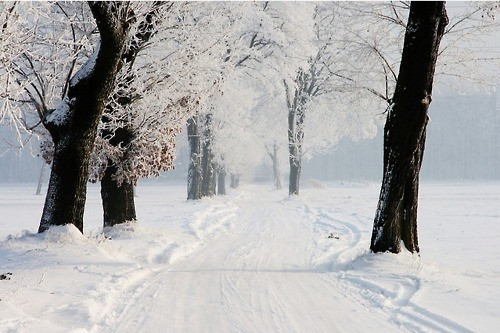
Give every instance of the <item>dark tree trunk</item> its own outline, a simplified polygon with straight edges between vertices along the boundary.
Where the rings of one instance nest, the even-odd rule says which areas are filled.
[[[212,120],[212,115],[208,113],[205,117],[204,135],[204,139],[202,145],[202,181],[201,190],[202,196],[212,196],[216,194],[215,190],[216,188],[216,166],[214,161],[214,157],[212,151],[212,136],[211,132]]]
[[[301,107],[297,107],[289,110],[288,121],[289,159],[290,172],[289,179],[289,195],[299,195],[299,185],[301,169],[302,146],[304,137],[304,133],[302,128],[304,123],[304,113]]]
[[[104,215],[104,227],[109,227],[117,224],[134,221],[136,220],[136,215],[134,199],[134,188],[133,184],[126,182],[119,184],[113,177],[116,171],[115,167],[109,166],[105,171],[104,176],[101,181],[101,193]]]
[[[134,198],[134,185],[125,179],[120,185],[115,179],[117,168],[109,161],[104,177],[101,181],[101,195],[104,213],[104,227],[136,220],[136,216]],[[131,104],[133,99],[133,91],[129,88],[135,79],[135,75],[132,69],[139,52],[155,33],[156,29],[158,10],[165,3],[159,2],[153,2],[151,9],[140,23],[135,33],[135,37],[124,51],[121,57],[122,59],[121,67],[127,71],[126,79],[121,84],[121,89],[113,99],[122,106],[126,106]],[[112,146],[117,147],[128,147],[136,135],[125,121],[121,127],[107,131],[103,131],[103,137],[112,137],[109,141]],[[111,117],[117,111],[108,105],[105,110],[102,120],[105,123],[109,121],[108,117]]]
[[[276,143],[274,143],[273,148],[273,152],[268,154],[270,157],[272,161],[273,167],[273,181],[275,185],[275,189],[280,190],[282,189],[281,178],[281,176],[279,166],[278,151],[278,147]]]
[[[298,195],[299,193],[299,185],[301,169],[301,162],[300,157],[298,157],[290,156],[290,165],[289,186],[289,195]]]
[[[405,38],[400,70],[392,105],[388,114],[384,130],[384,170],[383,181],[372,235],[371,248],[372,252],[389,252],[397,253],[401,252],[401,241],[410,252],[419,252],[417,232],[417,213],[419,174],[423,156],[428,118],[427,111],[431,102],[432,86],[439,46],[445,27],[448,22],[444,2],[412,2]]]
[[[64,225],[70,223],[74,224],[83,233],[83,218],[86,195],[86,186],[88,178],[88,168],[89,156],[94,142],[85,142],[78,134],[64,136],[68,144],[57,142],[55,148],[50,178],[43,212],[41,222],[39,228],[39,232],[43,232],[53,225]],[[90,135],[94,138],[96,133],[91,131]]]
[[[285,81],[286,100],[288,111],[288,136],[290,173],[289,178],[289,195],[299,195],[299,185],[301,169],[302,148],[304,140],[304,127],[306,106],[307,102],[318,94],[320,88],[317,84],[316,69],[313,63],[307,73],[299,69],[295,82],[297,86],[292,97],[288,86]]]
[[[219,170],[218,174],[217,189],[217,194],[220,195],[226,195],[226,188],[225,184],[226,174],[224,170]]]
[[[128,222],[136,220],[136,215],[134,197],[134,185],[125,178],[120,184],[116,179],[117,168],[112,161],[108,161],[108,164],[105,170],[103,178],[101,180],[101,196],[103,208],[103,226],[107,227],[122,223]],[[133,133],[125,128],[118,128],[110,140],[110,144],[116,147],[120,145],[127,146],[131,142],[134,137]]]
[[[201,156],[201,144],[199,128],[199,116],[196,115],[188,119],[187,124],[187,128],[188,138],[190,149],[190,162],[188,172],[187,188],[188,196],[188,200],[197,200],[201,198],[201,183],[202,179]]]
[[[230,179],[230,188],[235,189],[239,187],[239,176],[234,174],[231,174]]]
[[[44,125],[50,133],[54,143],[54,155],[50,179],[44,208],[38,232],[46,231],[51,225],[63,225],[72,223],[83,233],[83,217],[86,195],[86,186],[88,178],[88,168],[89,160],[97,133],[97,127],[100,120],[109,95],[112,91],[125,43],[128,30],[125,17],[121,18],[117,17],[120,4],[112,4],[104,2],[88,2],[97,24],[101,39],[100,46],[94,59],[89,59],[80,71],[76,73],[72,79],[64,102],[65,106],[49,114],[44,120]]]

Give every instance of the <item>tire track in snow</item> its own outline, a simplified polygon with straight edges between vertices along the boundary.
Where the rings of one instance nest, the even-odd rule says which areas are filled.
[[[261,320],[269,323],[266,329],[270,331],[274,331],[280,328],[286,331],[296,331],[295,327],[290,323],[291,319],[287,318],[283,304],[270,287],[270,277],[275,273],[270,270],[266,272],[262,267],[272,267],[270,253],[272,253],[279,244],[283,233],[283,227],[280,223],[270,225],[266,222],[271,213],[265,207],[259,215],[268,217],[259,219],[255,224],[245,224],[243,234],[258,234],[249,244],[242,247],[246,250],[237,252],[226,259],[224,266],[243,266],[244,272],[224,272],[222,282],[221,291],[226,300],[224,307],[229,319],[237,329],[246,331],[238,324],[241,320],[241,312],[252,314],[245,326],[250,325],[252,321]],[[236,306],[243,306],[244,311],[234,313],[231,309]],[[249,274],[253,275],[252,279],[248,279]],[[255,294],[254,290],[262,291]],[[243,302],[240,300],[249,300]],[[241,291],[249,291],[247,293]]]
[[[334,212],[324,208],[316,210],[310,207],[310,213],[314,218],[319,230],[324,231],[334,227],[336,231],[345,230],[350,238],[348,244],[335,249],[329,256],[331,264],[330,269],[333,274],[327,274],[324,278],[333,285],[347,291],[346,297],[361,297],[375,307],[382,309],[390,315],[390,320],[399,327],[416,332],[438,331],[443,332],[472,332],[472,331],[444,317],[423,308],[415,304],[411,299],[421,290],[422,280],[417,275],[391,274],[387,275],[382,272],[355,271],[357,269],[363,269],[362,265],[356,266],[356,262],[359,258],[363,258],[363,250],[359,251],[355,249],[361,241],[362,228],[367,225],[366,221],[354,214],[348,215],[344,213]]]
[[[105,327],[107,331],[113,330],[119,333],[124,327],[133,326],[139,328],[146,325],[146,318],[141,318],[141,314],[153,311],[156,304],[156,299],[161,292],[166,280],[164,274],[166,265],[188,256],[199,247],[209,240],[220,236],[231,227],[229,221],[237,209],[232,200],[223,204],[213,205],[202,211],[195,213],[193,222],[189,231],[198,241],[182,245],[165,244],[165,248],[155,254],[150,261],[152,267],[137,267],[119,272],[106,279],[101,283],[93,294],[95,298],[104,300],[103,314],[98,320],[98,326]],[[129,322],[127,316],[134,318],[133,323]]]
[[[148,282],[141,296],[121,314],[116,331],[125,332],[141,330],[151,332],[306,332],[338,331],[340,327],[349,327],[359,316],[360,307],[357,302],[346,301],[344,295],[330,286],[311,263],[315,236],[312,224],[304,218],[304,214],[287,203],[280,205],[275,199],[276,194],[272,193],[266,198],[244,197],[237,202],[238,212],[227,221],[233,226],[230,233],[207,240],[193,253],[180,259]],[[372,313],[363,310],[363,316],[369,319],[364,325],[366,329],[385,328],[390,330],[390,326]],[[199,224],[209,226],[212,222],[200,219]],[[210,219],[208,214],[202,218]]]
[[[377,267],[365,250],[366,245],[367,222],[364,218],[291,200],[276,200],[276,195],[270,194],[257,199],[247,195],[228,205],[215,205],[197,214],[189,232],[200,241],[192,252],[179,258],[176,262],[162,266],[144,281],[140,289],[133,291],[137,284],[124,291],[121,300],[128,305],[114,307],[115,314],[108,316],[109,324],[117,332],[147,331],[152,332],[308,332],[339,331],[352,326],[354,321],[359,331],[377,330],[396,332],[402,329],[412,331],[467,331],[466,328],[417,306],[411,301],[421,288],[421,282],[417,274],[389,274],[375,271]],[[328,233],[333,231],[340,239],[326,239]]]

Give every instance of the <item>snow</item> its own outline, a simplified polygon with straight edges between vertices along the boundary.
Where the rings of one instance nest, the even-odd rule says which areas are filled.
[[[52,123],[56,125],[60,125],[64,124],[68,119],[69,114],[70,116],[70,105],[72,104],[72,100],[71,102],[68,97],[65,97],[60,103],[57,108],[52,111],[46,118],[46,121]]]
[[[44,197],[33,195],[36,186],[0,185],[0,274],[11,273],[10,279],[0,280],[0,332],[336,332],[360,332],[373,331],[396,332],[492,332],[500,327],[497,310],[500,303],[500,223],[500,183],[423,184],[420,191],[419,220],[421,256],[409,254],[371,254],[368,250],[380,184],[360,183],[332,183],[319,185],[314,180],[313,185],[302,189],[300,197],[288,198],[285,191],[269,191],[269,185],[247,185],[225,196],[187,203],[185,185],[143,185],[138,188],[137,206],[139,222],[102,230],[99,188],[90,185],[85,217],[85,235],[81,235],[73,226],[56,227],[41,235],[36,234]]]
[[[81,68],[74,74],[70,81],[70,85],[72,86],[76,86],[81,81],[88,78],[93,72],[96,65],[97,58],[100,51],[100,40],[98,40],[95,47],[94,51],[87,61],[83,64]]]

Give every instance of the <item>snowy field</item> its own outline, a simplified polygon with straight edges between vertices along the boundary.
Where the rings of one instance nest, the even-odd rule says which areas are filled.
[[[94,185],[90,187],[85,219],[85,235],[70,227],[53,228],[43,235],[35,235],[45,197],[33,195],[34,186],[0,186],[0,273],[11,279],[0,280],[0,332],[499,332],[500,326],[500,183],[422,184],[419,212],[419,224],[421,255],[370,254],[368,250],[379,185],[358,183],[325,185],[317,182],[306,182],[299,198],[289,199],[285,191],[271,191],[268,185],[245,185],[227,196],[186,203],[184,186],[139,186],[137,200],[139,223],[102,231],[99,191]]]

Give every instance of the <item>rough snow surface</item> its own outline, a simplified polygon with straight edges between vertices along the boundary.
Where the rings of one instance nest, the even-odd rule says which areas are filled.
[[[422,254],[372,254],[367,251],[380,187],[370,184],[331,184],[303,189],[300,197],[291,199],[283,191],[271,191],[265,185],[249,185],[224,197],[185,202],[185,186],[139,186],[137,202],[139,222],[102,230],[98,187],[90,187],[85,218],[86,235],[82,235],[72,226],[55,227],[42,235],[35,234],[44,197],[33,196],[35,187],[0,186],[0,274],[11,273],[10,280],[0,280],[0,332],[494,332],[500,327],[497,310],[500,304],[500,184],[423,185],[421,191],[419,227]]]

